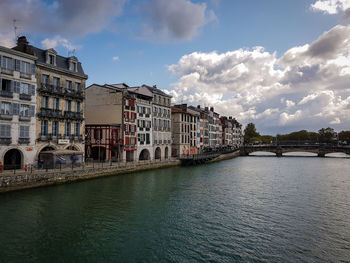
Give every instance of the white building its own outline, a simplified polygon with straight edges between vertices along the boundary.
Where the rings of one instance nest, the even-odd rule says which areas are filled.
[[[36,69],[35,64],[36,57],[17,51],[0,46],[0,138],[0,160],[3,164],[5,169],[20,169],[27,165],[33,164],[35,159],[36,153],[35,143],[36,137],[36,120],[35,116],[36,96],[36,78],[35,73]]]

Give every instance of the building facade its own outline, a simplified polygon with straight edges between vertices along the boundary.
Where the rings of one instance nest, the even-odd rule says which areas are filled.
[[[36,113],[37,118],[36,125],[36,146],[37,152],[36,159],[40,164],[40,153],[45,151],[64,150],[70,150],[84,152],[84,135],[85,131],[84,120],[85,83],[88,77],[84,72],[81,64],[76,57],[65,57],[58,55],[54,49],[43,50],[29,45],[25,37],[19,37],[17,45],[14,49],[37,57],[36,64],[37,94],[37,108]]]
[[[36,77],[35,73],[36,69],[35,63],[36,57],[31,55],[0,46],[0,160],[4,166],[4,169],[20,169],[26,166],[33,164],[36,154],[35,142],[36,138],[36,120],[35,116],[36,102]]]

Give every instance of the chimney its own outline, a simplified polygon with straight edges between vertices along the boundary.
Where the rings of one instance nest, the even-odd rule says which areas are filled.
[[[29,43],[26,38],[25,36],[20,36],[22,37],[18,37],[17,42],[17,44],[18,46],[23,45],[24,46],[29,44]]]
[[[27,40],[25,36],[20,36],[22,37],[18,37],[17,42],[17,46],[13,48],[15,50],[32,55],[34,55],[34,54],[33,50],[31,46],[29,46],[29,42]]]

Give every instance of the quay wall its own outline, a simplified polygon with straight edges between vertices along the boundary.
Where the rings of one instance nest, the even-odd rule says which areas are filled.
[[[59,170],[48,170],[47,172],[44,170],[36,170],[32,172],[14,174],[10,172],[4,173],[0,173],[0,193],[23,189],[67,183],[76,181],[96,178],[106,176],[111,176],[142,171],[161,168],[171,167],[180,165],[180,160],[168,160],[170,161],[143,163],[136,163],[114,166],[97,167],[87,166],[73,169]]]
[[[69,168],[61,170],[57,169],[45,171],[46,170],[37,170],[25,172],[16,172],[18,173],[6,172],[0,173],[0,193],[30,188],[61,184],[107,176],[113,176],[123,174],[155,169],[178,166],[182,164],[179,160],[174,159],[160,162],[141,162],[127,163],[110,166],[106,163],[104,167],[99,164],[95,164],[95,166],[89,165],[85,165],[82,167],[70,169]],[[240,155],[239,151],[237,151],[232,153],[222,154],[214,159],[209,161],[211,163],[234,158]]]

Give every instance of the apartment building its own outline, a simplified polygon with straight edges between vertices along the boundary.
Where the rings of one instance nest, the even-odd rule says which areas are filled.
[[[4,166],[4,169],[20,169],[34,162],[36,154],[35,142],[36,138],[36,120],[35,116],[36,100],[36,70],[35,61],[38,57],[0,46],[0,160]]]
[[[29,45],[26,37],[18,37],[17,46],[12,49],[23,52],[37,57],[36,64],[37,96],[36,133],[37,140],[36,144],[37,152],[36,160],[40,162],[40,153],[47,151],[64,150],[69,150],[83,153],[84,149],[84,134],[85,130],[84,123],[84,119],[85,83],[88,77],[84,72],[81,64],[75,56],[67,57],[61,56],[53,49],[49,49],[45,50]],[[82,161],[81,159],[76,161]]]

